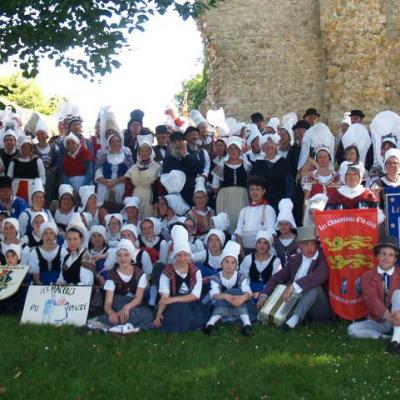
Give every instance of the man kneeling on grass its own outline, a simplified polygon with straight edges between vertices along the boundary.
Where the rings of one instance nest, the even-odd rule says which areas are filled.
[[[289,331],[297,326],[306,316],[312,319],[323,320],[328,320],[331,316],[331,312],[328,300],[325,292],[322,286],[327,282],[329,274],[329,270],[323,253],[319,246],[319,241],[316,235],[314,227],[298,227],[298,238],[301,254],[297,254],[290,257],[285,266],[271,277],[265,287],[261,290],[257,306],[260,310],[270,294],[271,295],[278,284],[288,285],[283,294],[283,298],[286,303],[293,295],[298,296],[299,300],[292,314],[285,324],[281,327],[282,331]]]
[[[378,260],[378,266],[364,273],[361,279],[361,287],[363,300],[368,310],[369,317],[363,321],[352,323],[348,328],[348,334],[353,337],[360,338],[371,338],[376,339],[390,337],[389,334],[393,331],[391,342],[388,347],[388,352],[396,355],[400,355],[400,269],[395,266],[399,256],[400,250],[397,238],[390,236],[382,238],[381,242],[373,248]]]

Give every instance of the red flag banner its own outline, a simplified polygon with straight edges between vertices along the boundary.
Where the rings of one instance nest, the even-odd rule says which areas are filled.
[[[324,211],[315,213],[315,223],[322,247],[330,269],[329,286],[329,297],[330,303],[335,313],[342,318],[348,320],[354,320],[359,319],[367,315],[367,310],[363,302],[361,295],[360,277],[367,270],[374,267],[376,261],[373,251],[373,247],[378,241],[377,209],[350,209],[348,210],[340,210]]]

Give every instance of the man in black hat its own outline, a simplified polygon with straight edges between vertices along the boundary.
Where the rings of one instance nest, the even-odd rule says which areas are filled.
[[[358,123],[362,124],[365,117],[365,114],[360,110],[354,109],[356,110],[351,110],[350,116],[351,122],[351,124]]]
[[[348,334],[353,337],[360,338],[371,338],[375,339],[384,338],[392,338],[388,348],[388,352],[394,355],[400,355],[400,269],[395,266],[398,259],[400,251],[397,238],[390,236],[385,236],[374,248],[374,252],[378,260],[378,266],[364,273],[361,278],[361,290],[363,299],[368,311],[368,318],[363,321],[352,323],[348,328]]]
[[[3,211],[7,212],[11,217],[18,218],[20,215],[28,206],[24,199],[20,198],[21,197],[14,196],[12,188],[12,179],[7,176],[0,176],[0,212]]]
[[[303,116],[303,120],[306,120],[310,126],[312,126],[319,122],[318,121],[318,120],[320,116],[316,108],[308,108]]]
[[[203,149],[198,146],[199,136],[199,131],[197,127],[189,126],[184,133],[184,137],[187,144],[188,152],[195,157],[200,161],[202,170],[201,175],[203,175],[206,180],[210,172],[210,167],[211,165],[210,158],[206,150]]]
[[[153,146],[153,151],[154,149],[155,156],[154,160],[162,164],[167,154],[168,148],[168,139],[169,135],[168,130],[166,125],[158,125],[155,129],[157,143],[158,144]]]
[[[294,134],[295,142],[290,148],[286,158],[289,164],[292,176],[296,178],[298,173],[297,167],[300,154],[303,137],[306,131],[310,128],[310,124],[305,120],[300,120],[292,127]],[[294,206],[293,213],[297,226],[301,226],[302,225],[304,206],[304,192],[303,192],[300,179],[295,179],[295,187]]]
[[[124,145],[130,149],[132,153],[132,157],[135,164],[137,161],[137,153],[138,147],[137,136],[141,133],[143,126],[143,120],[144,114],[142,110],[136,109],[130,113],[130,119],[128,123],[127,128],[124,133]]]
[[[162,173],[168,173],[173,170],[179,170],[184,172],[186,176],[186,182],[181,194],[186,203],[191,206],[193,205],[193,195],[195,182],[195,178],[202,173],[202,168],[201,163],[196,156],[188,152],[187,144],[182,133],[177,131],[170,134],[170,153],[165,157],[162,168]]]

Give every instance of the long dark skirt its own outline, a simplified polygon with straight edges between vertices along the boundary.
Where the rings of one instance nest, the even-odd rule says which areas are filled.
[[[159,330],[165,333],[182,333],[194,331],[202,328],[206,322],[207,316],[207,309],[199,300],[188,303],[178,303],[168,304],[163,314],[162,324]]]
[[[154,317],[152,311],[144,306],[139,306],[130,310],[130,314],[127,323],[131,323],[134,327],[138,327],[143,330],[148,330],[153,328],[152,324]],[[117,312],[121,310],[124,306],[134,299],[131,297],[120,295],[115,295],[113,301],[113,310]],[[109,321],[108,316],[105,314],[97,318],[100,322],[111,327],[114,325]]]

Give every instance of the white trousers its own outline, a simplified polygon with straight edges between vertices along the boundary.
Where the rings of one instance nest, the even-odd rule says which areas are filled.
[[[125,185],[124,183],[120,183],[114,186],[109,190],[106,186],[98,182],[97,187],[97,197],[99,202],[103,202],[111,200],[110,199],[110,194],[113,193],[114,201],[114,202],[118,204],[122,204],[123,202],[124,195],[125,189]]]
[[[368,319],[363,321],[351,323],[348,328],[348,332],[349,336],[357,338],[366,338],[379,339],[383,335],[387,335],[391,333],[393,326],[388,321],[378,322],[368,318]],[[396,311],[400,310],[400,289],[398,289],[393,292],[392,299],[392,306],[391,311]]]

